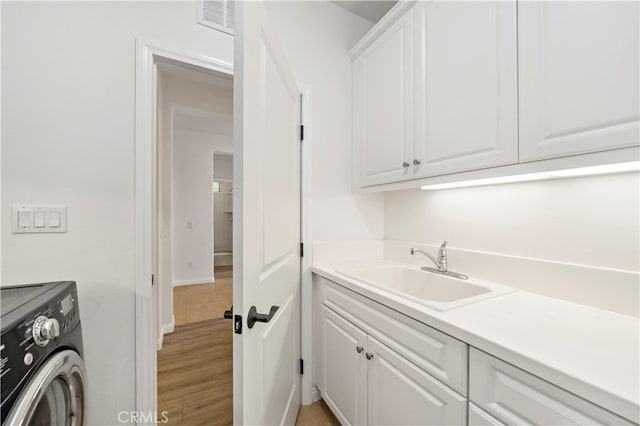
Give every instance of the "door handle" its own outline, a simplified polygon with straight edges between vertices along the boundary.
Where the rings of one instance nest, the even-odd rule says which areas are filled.
[[[261,314],[257,312],[256,306],[252,306],[248,312],[247,323],[248,328],[252,329],[256,322],[261,322],[268,323],[272,318],[279,308],[279,306],[273,305],[270,309],[269,314]]]
[[[233,305],[232,305],[229,310],[225,310],[224,314],[224,318],[227,319],[232,319],[233,317]]]

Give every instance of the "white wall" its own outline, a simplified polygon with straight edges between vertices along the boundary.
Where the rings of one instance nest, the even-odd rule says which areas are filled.
[[[172,204],[173,278],[174,285],[185,284],[204,283],[213,281],[213,197],[212,186],[213,164],[213,142],[211,134],[178,129],[174,129],[173,138],[173,175],[172,186],[173,200]]]
[[[192,2],[2,2],[2,208],[4,224],[2,228],[2,285],[69,279],[76,280],[78,285],[88,383],[88,411],[85,423],[92,425],[118,424],[117,413],[135,409],[134,260],[134,114],[135,37],[140,36],[231,62],[233,58],[232,37],[196,24],[196,5]],[[62,204],[68,206],[68,230],[67,234],[13,235],[7,223],[12,203]]]
[[[381,193],[360,195],[352,193],[352,105],[351,62],[347,55],[348,51],[373,24],[328,2],[274,2],[269,4],[271,15],[277,26],[280,39],[299,84],[309,87],[311,91],[312,131],[311,149],[313,158],[312,171],[312,239],[345,240],[382,238],[384,230],[384,197]]]
[[[385,239],[437,244],[447,239],[451,247],[587,265],[638,271],[640,260],[640,205],[639,201],[640,185],[638,173],[621,174],[436,191],[407,190],[385,193]]]
[[[229,155],[214,154],[214,179],[231,180],[233,179],[233,157]]]

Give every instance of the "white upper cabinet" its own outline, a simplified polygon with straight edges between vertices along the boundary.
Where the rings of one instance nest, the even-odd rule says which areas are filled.
[[[514,1],[492,2],[456,2],[435,1],[418,3],[414,9],[415,55],[415,138],[414,147],[415,167],[414,176],[418,178],[515,163],[518,159],[517,142],[517,101],[516,6]]]
[[[412,160],[413,142],[413,130],[412,126],[413,110],[413,23],[411,11],[399,19],[365,50],[354,62],[354,101],[355,137],[359,142],[355,156],[360,159],[358,163],[361,185],[366,186],[403,180],[410,176],[411,170],[408,163]]]
[[[639,140],[639,3],[634,1],[572,2],[550,2],[518,2],[519,48],[520,139],[520,161],[537,160],[637,145]]]

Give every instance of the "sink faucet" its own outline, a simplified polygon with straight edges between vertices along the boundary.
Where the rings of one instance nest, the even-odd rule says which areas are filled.
[[[448,269],[446,248],[448,243],[445,240],[438,250],[437,258],[426,252],[422,250],[415,248],[410,248],[410,254],[413,255],[416,253],[419,253],[424,255],[428,258],[435,264],[437,268],[427,267],[422,267],[421,270],[429,272],[437,273],[449,276],[460,279],[468,279],[468,276],[460,273],[449,271]]]

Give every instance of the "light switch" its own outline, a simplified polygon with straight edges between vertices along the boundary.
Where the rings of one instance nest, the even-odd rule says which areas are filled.
[[[51,211],[49,217],[49,227],[52,228],[59,228],[61,224],[61,215],[59,211]]]
[[[18,227],[21,228],[28,228],[30,225],[30,211],[18,211],[17,218]]]
[[[67,207],[62,205],[36,205],[14,204],[12,207],[12,217],[11,224],[12,232],[16,234],[39,233],[67,233]]]
[[[34,214],[34,227],[37,228],[41,228],[45,227],[46,213],[43,211],[35,211]]]

